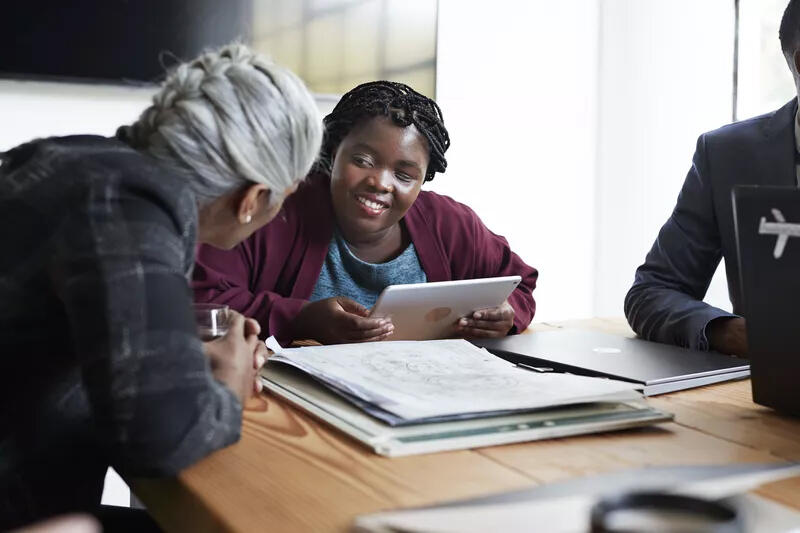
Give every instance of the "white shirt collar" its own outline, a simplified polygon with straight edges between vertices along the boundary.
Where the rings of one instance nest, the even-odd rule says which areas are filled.
[[[799,161],[798,154],[800,154],[800,109],[799,107],[795,117],[794,126],[795,148],[796,148],[795,161],[795,173],[797,182],[797,186],[800,187],[800,165]]]
[[[795,146],[797,152],[800,153],[800,109],[799,107],[795,117],[794,126]]]

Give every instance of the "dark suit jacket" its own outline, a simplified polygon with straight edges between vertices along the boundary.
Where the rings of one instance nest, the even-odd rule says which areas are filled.
[[[732,187],[741,184],[796,186],[794,122],[797,110],[797,101],[793,100],[777,111],[745,121],[728,125],[700,136],[692,164],[672,214],[662,228],[645,261],[637,270],[634,283],[625,299],[625,314],[632,328],[643,338],[701,350],[709,350],[705,332],[707,324],[715,318],[742,315],[742,303],[732,210]],[[725,258],[728,287],[734,315],[708,305],[702,302],[721,257]]]

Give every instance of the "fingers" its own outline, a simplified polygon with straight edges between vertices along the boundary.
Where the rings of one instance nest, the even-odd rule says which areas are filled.
[[[461,335],[465,338],[501,338],[506,336],[507,330],[505,331],[498,330],[492,329],[487,329],[466,327],[460,330]]]
[[[350,312],[343,308],[345,310],[339,314],[340,321],[336,328],[342,334],[338,342],[367,342],[386,339],[394,332],[394,326],[389,318],[370,318]],[[366,312],[366,308],[355,302],[346,298],[340,299],[347,302],[350,309],[359,309]]]
[[[477,310],[472,314],[472,318],[477,320],[494,321],[498,321],[513,320],[514,312],[513,308],[509,304],[504,304],[498,307]]]
[[[367,317],[369,314],[369,310],[362,305],[355,301],[351,299],[344,297],[337,297],[336,299],[339,304],[346,312],[351,313],[363,317]]]
[[[510,320],[506,321],[475,320],[468,318],[461,318],[458,322],[459,328],[471,328],[491,330],[496,330],[506,332],[510,329],[513,324]]]
[[[491,337],[504,336],[513,327],[514,309],[505,301],[501,306],[478,310],[472,313],[472,315],[459,319],[457,325],[462,335],[467,336]]]
[[[375,328],[363,329],[352,329],[347,332],[347,336],[354,341],[363,341],[374,340],[378,338],[385,338],[392,334],[394,330],[394,326],[390,321],[386,320],[386,322]]]
[[[233,335],[236,337],[244,337],[245,335],[244,331],[245,325],[245,317],[239,313],[233,310],[229,309],[228,311],[230,324],[227,335]]]
[[[260,370],[266,362],[268,357],[268,350],[263,342],[258,342],[254,356],[254,366],[256,371],[254,383],[254,392],[256,396],[262,391],[263,385],[260,375]]]
[[[259,370],[263,367],[267,360],[269,356],[268,351],[264,343],[260,341],[256,343],[253,360],[255,369]]]
[[[355,331],[362,331],[382,328],[386,330],[391,322],[390,318],[372,318],[359,314],[359,312],[352,312],[343,306],[343,311],[337,312],[335,317],[339,328]],[[350,309],[359,309],[364,312],[367,312],[366,308],[354,301],[343,298],[341,300],[350,302],[354,306]]]
[[[260,340],[256,334],[251,334],[245,339],[252,355],[251,363],[252,369],[248,374],[253,377],[253,381],[252,394],[259,395],[263,387],[260,377],[260,369],[265,364],[268,357],[268,351],[264,342]]]
[[[513,319],[514,313],[512,308],[505,304],[497,308],[479,310],[473,313],[472,317],[462,317],[457,322],[457,327],[461,336],[465,337],[496,338],[505,336],[513,326]]]
[[[389,318],[365,318],[356,316],[351,314],[344,318],[342,326],[348,330],[355,331],[365,331],[379,329],[386,331],[394,328]]]
[[[256,335],[256,336],[260,335],[261,331],[261,327],[257,320],[250,318],[245,318],[244,331],[245,336]]]
[[[375,337],[360,339],[354,339],[347,342],[358,343],[379,342],[390,338],[392,333],[387,333]]]

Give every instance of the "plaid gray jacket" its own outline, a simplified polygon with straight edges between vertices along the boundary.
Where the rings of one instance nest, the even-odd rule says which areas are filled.
[[[126,476],[170,476],[213,451],[238,440],[241,424],[241,405],[229,390],[213,378],[194,326],[188,282],[193,263],[196,228],[196,203],[184,177],[117,140],[92,135],[39,140],[0,154],[0,380],[0,530],[67,510],[90,509],[99,505],[105,471],[109,464]]]

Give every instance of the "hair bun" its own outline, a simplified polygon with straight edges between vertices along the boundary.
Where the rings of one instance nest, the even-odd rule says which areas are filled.
[[[322,134],[322,129],[316,104],[301,80],[288,70],[277,65],[240,44],[234,44],[203,54],[191,62],[180,64],[169,73],[152,103],[133,125],[118,129],[118,137],[130,144],[191,173],[195,192],[200,198],[211,199],[247,182],[268,184],[271,188],[281,193],[307,174],[317,156]]]

